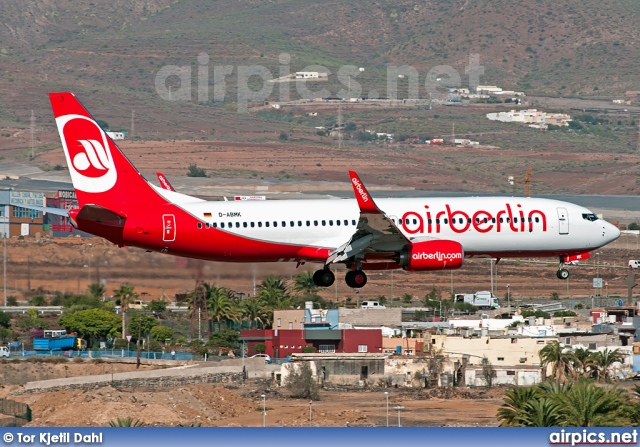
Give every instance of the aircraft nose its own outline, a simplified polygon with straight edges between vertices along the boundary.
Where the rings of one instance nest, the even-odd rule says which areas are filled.
[[[607,243],[611,242],[619,238],[621,234],[620,230],[614,225],[610,223],[606,222],[606,224],[604,227],[603,232],[605,237],[607,241]]]

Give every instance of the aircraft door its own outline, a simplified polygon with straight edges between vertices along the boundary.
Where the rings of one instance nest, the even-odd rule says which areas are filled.
[[[568,214],[566,208],[557,208],[559,227],[559,234],[568,234],[569,232],[569,225]]]

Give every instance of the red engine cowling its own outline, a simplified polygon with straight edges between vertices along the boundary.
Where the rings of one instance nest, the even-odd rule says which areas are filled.
[[[398,255],[397,262],[404,269],[408,271],[424,271],[457,269],[462,266],[464,258],[464,250],[459,242],[448,240],[434,240],[412,243],[406,246]]]

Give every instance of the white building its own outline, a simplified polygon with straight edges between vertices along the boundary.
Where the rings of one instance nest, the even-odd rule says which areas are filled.
[[[123,132],[115,132],[107,131],[106,133],[111,139],[115,141],[118,140],[124,140],[125,138],[125,133]]]

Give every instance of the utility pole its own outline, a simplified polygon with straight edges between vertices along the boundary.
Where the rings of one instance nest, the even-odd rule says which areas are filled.
[[[30,157],[32,159],[34,158],[35,142],[34,144],[35,123],[35,116],[33,110],[31,110],[30,125],[31,148]]]
[[[342,137],[342,121],[341,104],[342,100],[339,100],[338,120],[338,133],[339,149],[341,149]]]
[[[452,123],[452,142],[451,140],[452,145],[455,145],[455,123],[456,122]]]
[[[133,138],[135,134],[134,119],[134,110],[132,110],[131,113],[131,138]]]

